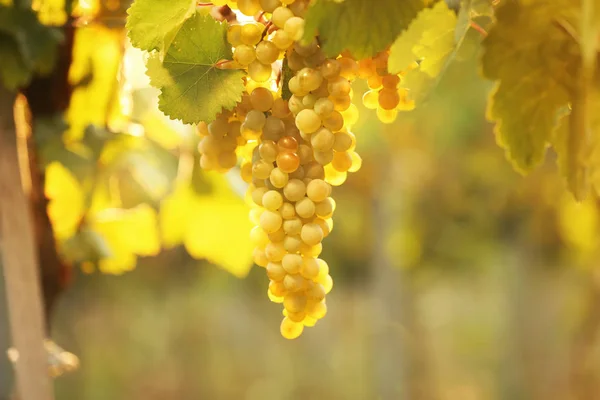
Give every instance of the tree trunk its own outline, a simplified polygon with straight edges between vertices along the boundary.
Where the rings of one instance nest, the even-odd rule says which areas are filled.
[[[21,400],[52,400],[53,396],[50,380],[47,370],[47,358],[43,343],[45,326],[35,242],[28,200],[23,190],[17,145],[17,136],[13,113],[15,94],[0,86],[0,219],[2,235],[2,256],[12,341],[19,353],[19,358],[16,364],[16,375],[17,389]]]

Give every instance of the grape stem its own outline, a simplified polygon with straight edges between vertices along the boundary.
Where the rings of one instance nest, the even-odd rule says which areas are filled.
[[[479,33],[484,37],[486,37],[488,33],[487,32],[485,29],[475,22],[471,20],[470,23],[470,27],[477,31]]]

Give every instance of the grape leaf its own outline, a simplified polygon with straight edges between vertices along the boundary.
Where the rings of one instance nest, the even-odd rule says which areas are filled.
[[[580,61],[579,48],[575,41],[556,21],[567,21],[574,26],[573,21],[576,10],[571,1],[562,0],[552,2],[536,0],[523,5],[519,2],[506,2],[497,9],[496,22],[483,42],[482,71],[486,78],[496,81],[488,106],[487,118],[496,122],[495,130],[499,144],[506,149],[508,157],[520,173],[529,171],[543,160],[548,143],[557,125],[560,110],[569,103],[574,84],[573,80],[578,73]]]
[[[223,176],[218,174],[204,173],[204,179],[212,190],[202,195],[189,184],[180,183],[171,194],[162,201],[159,218],[163,245],[168,248],[183,243],[190,255],[196,258],[203,258],[221,267],[236,276],[241,277],[246,276],[252,265],[252,253],[253,247],[247,239],[252,225],[247,217],[247,208],[242,199],[235,195]]]
[[[10,7],[0,6],[0,31],[12,36],[18,45],[22,60],[28,69],[34,72],[45,74],[51,72],[55,64],[57,52],[57,47],[63,37],[58,29],[42,25],[39,21],[36,14],[30,9],[19,7]]]
[[[232,58],[231,48],[226,41],[227,25],[214,20],[211,16],[197,13],[184,22],[163,58],[162,68],[157,68],[155,62],[149,63],[147,72],[153,84],[160,84],[159,108],[172,119],[179,119],[185,123],[211,122],[222,109],[231,109],[240,101],[244,88],[243,81],[244,71],[219,69],[214,65],[221,60]],[[172,83],[165,82],[165,69],[171,77]]]
[[[135,267],[138,256],[156,256],[160,251],[160,244],[156,211],[147,204],[142,204],[134,208],[126,210],[118,209],[105,209],[92,216],[89,222],[89,228],[98,233],[107,241],[112,256],[100,260],[99,265],[100,270],[105,273],[119,274],[131,270]]]
[[[187,17],[191,15],[195,9],[196,1],[192,0],[135,0],[127,11],[128,15],[126,25],[129,37],[133,46],[148,51],[158,50],[163,51],[167,50],[166,42],[165,38],[173,31],[178,29]]]
[[[0,64],[0,81],[8,90],[15,90],[27,84],[31,76],[31,71],[29,70],[21,56],[18,45],[11,36],[0,33],[0,60],[3,60]]]
[[[342,1],[324,0],[318,0],[309,7],[305,17],[306,24],[303,40],[309,42],[318,34],[323,51],[329,56],[334,56],[346,50],[350,51],[354,57],[361,58],[370,57],[387,48],[401,32],[407,28],[419,11],[425,7],[425,2],[421,0],[382,0],[375,2],[371,0],[346,0]]]
[[[416,60],[421,60],[419,69],[433,78],[437,76],[446,64],[446,60],[455,48],[455,28],[457,24],[457,17],[454,11],[448,8],[446,2],[440,1],[433,7],[422,10],[411,23],[407,30],[402,33],[390,48],[388,67],[389,72],[395,74],[405,70]],[[462,34],[456,34],[460,37],[464,36],[465,27]]]

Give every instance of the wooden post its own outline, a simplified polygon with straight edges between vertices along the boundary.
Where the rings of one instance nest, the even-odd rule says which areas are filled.
[[[0,85],[0,224],[2,235],[2,254],[10,325],[13,344],[20,354],[16,366],[16,388],[20,400],[50,400],[54,398],[47,368],[47,358],[43,343],[44,337],[44,319],[39,276],[29,201],[23,190],[18,155],[16,130],[13,111],[15,95]]]

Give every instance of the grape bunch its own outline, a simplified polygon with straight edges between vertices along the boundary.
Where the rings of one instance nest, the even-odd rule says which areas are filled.
[[[371,109],[376,110],[377,116],[381,122],[388,123],[392,123],[396,118],[399,111],[409,111],[414,109],[414,101],[410,99],[408,90],[399,86],[404,75],[419,65],[415,63],[405,71],[397,75],[387,73],[387,68],[389,51],[382,51],[372,58],[365,59],[359,61],[359,77],[366,80],[370,90],[364,93],[362,100],[365,107]]]
[[[362,160],[355,151],[356,139],[350,128],[358,120],[358,110],[352,102],[352,81],[359,75],[359,64],[347,54],[332,58],[325,57],[315,37],[309,44],[301,41],[304,35],[304,16],[309,0],[238,0],[217,2],[237,9],[243,14],[254,17],[254,21],[230,24],[226,38],[233,48],[233,62],[237,68],[245,68],[248,73],[245,79],[246,92],[233,110],[221,112],[213,122],[198,125],[202,169],[224,172],[236,166],[239,159],[242,179],[248,183],[246,198],[251,207],[250,218],[254,225],[249,237],[255,247],[253,257],[255,263],[264,268],[269,279],[268,296],[270,300],[283,305],[283,318],[280,328],[283,337],[293,339],[299,337],[306,326],[313,326],[327,313],[326,296],[334,287],[328,264],[321,257],[323,239],[334,229],[332,217],[336,207],[331,187],[341,185],[347,178],[347,174],[360,168]],[[291,75],[286,77],[282,72],[284,58]]]

